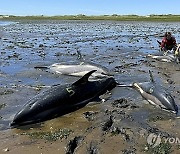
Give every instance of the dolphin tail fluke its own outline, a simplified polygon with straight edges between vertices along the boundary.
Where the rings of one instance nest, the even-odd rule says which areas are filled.
[[[126,87],[133,88],[133,84],[123,84],[117,83],[117,87]]]
[[[34,67],[35,69],[46,70],[50,68],[47,66],[36,66]]]
[[[73,85],[77,85],[84,84],[88,82],[88,77],[89,79],[90,75],[96,71],[98,70],[93,70],[89,72],[84,75],[84,76],[74,83],[73,84]]]

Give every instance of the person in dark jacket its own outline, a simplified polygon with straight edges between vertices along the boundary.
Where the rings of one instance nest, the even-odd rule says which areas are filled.
[[[175,51],[177,46],[175,37],[173,36],[172,36],[171,32],[166,32],[163,39],[162,40],[161,45],[160,43],[161,50],[166,52],[168,50],[172,50],[172,48],[174,52]]]

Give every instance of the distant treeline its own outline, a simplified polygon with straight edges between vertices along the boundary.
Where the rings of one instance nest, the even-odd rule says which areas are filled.
[[[170,14],[166,15],[150,15],[146,16],[130,15],[116,15],[118,14],[108,15],[93,16],[89,16],[82,14],[78,14],[80,15],[72,15],[54,16],[46,16],[42,15],[38,16],[22,16],[4,15],[0,15],[0,20],[108,20],[125,21],[171,21],[180,21],[180,15],[174,15]]]

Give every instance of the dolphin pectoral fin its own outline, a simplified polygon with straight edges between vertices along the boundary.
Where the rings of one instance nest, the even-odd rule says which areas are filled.
[[[117,85],[117,87],[126,87],[133,88],[133,84],[124,84],[116,83]]]
[[[72,84],[75,85],[77,85],[75,86],[82,84],[84,84],[88,82],[88,79],[92,73],[96,72],[98,70],[93,70],[89,72],[84,75],[84,76],[74,83]]]

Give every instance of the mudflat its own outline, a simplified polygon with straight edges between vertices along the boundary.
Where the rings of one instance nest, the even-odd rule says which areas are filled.
[[[151,70],[157,83],[165,87],[174,97],[176,104],[180,107],[180,65],[175,63],[160,62],[147,57],[148,53],[153,54],[158,52],[159,48],[155,40],[161,40],[165,31],[171,31],[175,36],[178,42],[180,42],[180,22],[149,22],[97,21],[49,20],[43,21],[19,20],[21,21],[6,23],[0,25],[0,125],[0,153],[24,154],[39,153],[45,154],[74,153],[114,153],[179,153],[180,147],[179,138],[180,140],[180,123],[178,118],[173,114],[162,110],[151,105],[145,100],[133,89],[116,87],[112,91],[100,96],[100,100],[93,101],[83,108],[75,112],[42,123],[11,129],[8,124],[13,120],[14,115],[21,109],[26,102],[40,92],[49,88],[53,85],[71,83],[79,79],[76,77],[54,74],[33,68],[38,65],[50,65],[54,63],[63,63],[80,62],[77,58],[77,51],[80,51],[86,61],[105,67],[114,74],[114,78],[120,83],[128,84],[134,82],[141,82],[150,80],[148,71]],[[161,137],[161,143],[149,145],[148,143],[149,137],[152,133]]]

